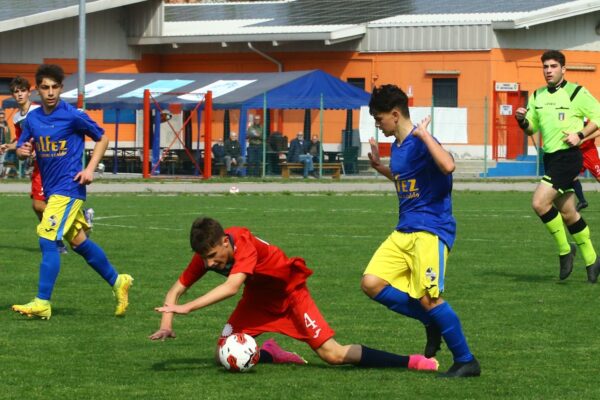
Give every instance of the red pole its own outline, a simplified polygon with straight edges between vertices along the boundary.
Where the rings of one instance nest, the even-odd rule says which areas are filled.
[[[496,81],[493,81],[493,98],[492,129],[492,159],[498,161],[498,133],[496,127],[497,123],[496,118],[497,114],[497,93],[495,89]]]
[[[212,91],[207,91],[205,98],[205,127],[204,150],[204,159],[203,178],[208,179],[211,177],[212,173],[211,167],[212,151],[211,145],[212,139]]]
[[[144,179],[150,177],[149,165],[149,152],[150,130],[150,94],[149,89],[144,89],[143,118],[143,155],[142,170]]]

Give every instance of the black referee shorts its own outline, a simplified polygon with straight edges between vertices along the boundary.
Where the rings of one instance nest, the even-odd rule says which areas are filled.
[[[583,165],[583,157],[581,152],[578,147],[573,147],[568,149],[562,150],[552,153],[545,153],[543,159],[545,171],[545,175],[541,180],[549,184],[560,193],[573,189],[573,181],[579,174]]]

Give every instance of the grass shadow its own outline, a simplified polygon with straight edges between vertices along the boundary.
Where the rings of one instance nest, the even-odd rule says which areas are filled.
[[[509,278],[514,281],[521,282],[526,282],[531,283],[535,282],[542,283],[542,282],[546,283],[554,281],[554,277],[549,274],[541,274],[521,273],[510,271],[502,270],[504,271],[495,270],[488,272],[482,273],[486,275],[491,275],[505,278]]]
[[[193,370],[204,369],[209,367],[212,368],[216,367],[214,359],[208,358],[186,358],[182,359],[178,359],[166,360],[162,362],[156,363],[152,365],[152,370],[159,372],[166,371]]]
[[[2,245],[0,243],[0,250],[2,249],[6,249],[11,251],[11,252],[15,250],[21,250],[26,252],[35,253],[40,253],[40,248],[38,247],[34,247],[18,246],[20,245],[15,246],[11,245],[12,246]]]

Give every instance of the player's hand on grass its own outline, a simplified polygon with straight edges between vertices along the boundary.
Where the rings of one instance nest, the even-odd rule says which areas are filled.
[[[369,140],[369,142],[371,150],[368,154],[369,159],[371,163],[371,167],[376,168],[381,164],[380,156],[379,152],[378,145],[375,139],[371,137]]]
[[[155,340],[159,340],[164,341],[167,339],[172,338],[176,338],[176,336],[175,332],[170,329],[160,329],[148,337],[150,338],[148,339]]]
[[[74,181],[76,181],[83,185],[88,185],[92,183],[94,178],[94,173],[89,171],[88,170],[87,168],[75,175]]]
[[[174,304],[176,305],[165,305],[161,307],[157,307],[156,306],[155,311],[163,313],[168,313],[170,312],[178,314],[187,314],[189,313],[189,309],[183,305],[178,305]]]
[[[581,141],[577,133],[573,133],[565,132],[564,131],[562,132],[565,137],[564,136],[563,142],[567,144],[571,147],[574,147],[579,145]]]
[[[425,135],[429,135],[429,133],[427,129],[431,121],[431,118],[432,117],[428,116],[422,120],[416,127],[413,131],[413,135],[418,137],[421,138]]]

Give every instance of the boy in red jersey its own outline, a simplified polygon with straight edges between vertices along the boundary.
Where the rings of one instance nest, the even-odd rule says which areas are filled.
[[[598,182],[600,182],[600,160],[595,143],[595,138],[600,135],[600,130],[598,130],[588,136],[579,144],[579,148],[583,156],[583,166],[580,173],[584,173],[586,169],[593,175]],[[574,182],[574,188],[578,201],[576,208],[579,211],[588,207],[588,202],[586,201],[580,181],[577,178]]]
[[[24,120],[29,112],[40,106],[32,103],[30,99],[31,94],[29,81],[23,77],[17,76],[10,82],[9,87],[12,96],[16,102],[19,109],[13,116],[13,122],[15,126],[15,140],[1,149],[3,151],[16,149],[16,144],[21,134],[22,130],[21,124]],[[31,190],[32,206],[34,211],[40,220],[46,205],[46,199],[44,195],[41,178],[36,160],[31,177]]]
[[[173,313],[185,314],[208,306],[234,296],[244,284],[243,295],[224,328],[219,342],[232,333],[244,333],[254,336],[269,332],[279,333],[307,343],[323,361],[333,365],[352,364],[364,367],[396,367],[423,370],[437,370],[438,364],[434,358],[428,359],[421,355],[402,356],[358,345],[341,345],[334,338],[334,332],[326,322],[312,298],[306,285],[306,280],[312,273],[301,257],[288,258],[282,250],[254,236],[247,228],[235,227],[224,229],[216,220],[209,218],[197,218],[192,225],[190,236],[191,246],[195,253],[189,265],[166,295],[164,307],[157,307],[156,311],[163,313],[160,329],[148,338],[155,340],[175,337],[172,327]],[[177,301],[186,290],[208,271],[213,271],[228,277],[225,282],[189,303],[178,305]],[[273,340],[266,340],[261,349],[261,362],[288,363],[304,363],[299,356],[282,350]]]

